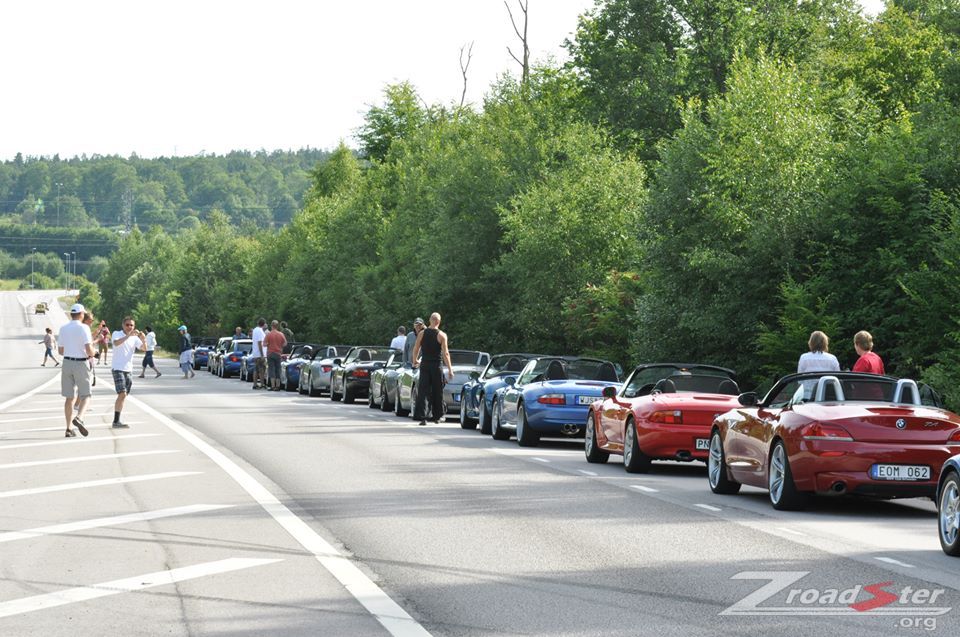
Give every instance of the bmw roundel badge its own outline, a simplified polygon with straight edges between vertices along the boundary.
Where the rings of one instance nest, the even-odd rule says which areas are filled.
[[[898,429],[905,429],[906,425],[906,421],[902,418],[897,420],[895,424]]]

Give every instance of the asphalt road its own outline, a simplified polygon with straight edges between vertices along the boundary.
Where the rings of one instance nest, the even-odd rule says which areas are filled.
[[[447,424],[424,427],[368,408],[280,392],[254,392],[246,382],[218,379],[202,371],[192,380],[181,380],[173,361],[160,361],[163,378],[137,379],[124,415],[130,430],[110,430],[113,396],[105,367],[94,393],[90,438],[65,439],[57,370],[40,367],[42,327],[66,320],[55,311],[40,317],[26,311],[43,293],[0,293],[0,513],[0,635],[386,635],[851,635],[956,634],[960,625],[960,561],[943,555],[937,542],[935,509],[929,501],[824,500],[804,513],[775,512],[760,491],[747,489],[739,496],[711,495],[703,466],[659,462],[648,476],[627,475],[616,458],[606,465],[587,465],[579,442],[557,441],[529,450]]]

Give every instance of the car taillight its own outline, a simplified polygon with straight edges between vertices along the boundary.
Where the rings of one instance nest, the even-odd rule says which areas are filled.
[[[550,394],[543,394],[537,398],[537,402],[542,404],[557,405],[562,405],[566,403],[566,398],[564,394],[554,393]]]
[[[952,433],[948,439],[947,444],[950,445],[960,445],[960,429],[957,429]]]
[[[230,355],[229,360],[232,362],[237,362],[241,359],[240,358],[234,355]]]
[[[370,375],[370,371],[365,369],[355,369],[350,375],[351,377],[358,378],[368,378]]]
[[[816,422],[808,425],[801,430],[801,436],[803,440],[809,440],[813,441],[822,440],[826,440],[852,442],[854,439],[846,429],[839,425]]]
[[[332,366],[328,365],[323,365],[322,367],[321,365],[321,370],[323,373],[327,373],[331,371],[332,370]]]
[[[682,411],[678,410],[666,410],[662,411],[657,411],[652,413],[649,418],[651,422],[667,424],[682,424],[683,420]]]

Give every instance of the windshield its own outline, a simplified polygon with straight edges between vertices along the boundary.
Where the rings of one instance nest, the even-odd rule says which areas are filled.
[[[362,363],[374,361],[386,361],[393,350],[389,348],[382,348],[365,347],[352,350],[344,362],[344,364],[357,363]]]
[[[452,364],[455,366],[462,365],[479,365],[478,361],[480,354],[478,351],[460,351],[454,350],[449,352]]]
[[[522,371],[529,358],[523,355],[509,354],[494,356],[491,361],[484,374],[485,379],[494,377],[501,374],[518,373]]]

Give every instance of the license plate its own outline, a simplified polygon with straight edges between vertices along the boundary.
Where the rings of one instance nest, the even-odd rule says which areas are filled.
[[[453,394],[452,397],[454,402],[459,402],[460,400],[460,394]]]
[[[695,440],[695,446],[696,450],[709,450],[710,443],[709,439],[699,438]]]
[[[877,464],[871,467],[870,471],[870,475],[873,479],[880,480],[910,481],[931,480],[931,470],[929,466]]]
[[[589,405],[593,403],[597,398],[593,396],[578,396],[578,405]]]

